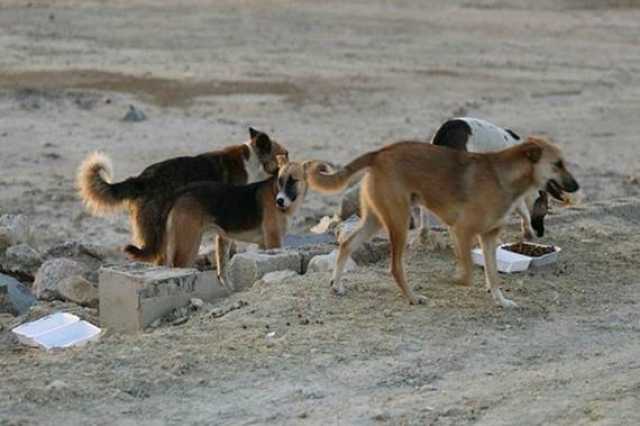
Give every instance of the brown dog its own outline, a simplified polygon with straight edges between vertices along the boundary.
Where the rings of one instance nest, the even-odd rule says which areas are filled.
[[[163,263],[161,237],[163,233],[164,221],[174,190],[190,183],[198,181],[212,181],[238,185],[255,182],[269,178],[277,172],[276,155],[287,155],[287,150],[273,140],[265,133],[249,128],[250,139],[246,144],[232,146],[195,156],[180,157],[153,164],[145,169],[141,174],[117,183],[110,183],[112,172],[111,160],[102,153],[94,153],[83,162],[79,170],[77,179],[80,195],[89,209],[96,214],[104,214],[128,207],[133,237],[133,245],[129,245],[124,249],[134,260]]]
[[[475,154],[412,141],[396,143],[363,155],[335,173],[327,173],[327,166],[321,162],[315,162],[309,167],[308,182],[311,189],[330,193],[342,190],[355,175],[365,172],[361,193],[362,219],[357,229],[341,242],[332,282],[336,294],[343,294],[344,290],[340,277],[345,263],[352,251],[384,226],[389,234],[391,245],[391,272],[400,288],[411,304],[423,302],[425,297],[415,295],[407,284],[402,261],[406,243],[412,199],[433,212],[450,227],[455,243],[455,250],[459,265],[459,281],[464,285],[471,285],[471,250],[474,239],[479,235],[485,261],[485,275],[487,288],[491,290],[494,300],[503,307],[517,306],[512,301],[504,297],[499,287],[496,259],[497,236],[515,205],[526,196],[540,189],[576,192],[579,185],[565,167],[561,151],[555,146],[544,140],[531,137],[526,142],[498,152]]]
[[[289,161],[285,156],[278,156],[279,169],[278,175],[267,180],[247,185],[239,186],[210,182],[199,182],[188,185],[175,192],[175,200],[167,218],[163,233],[160,237],[166,247],[165,264],[172,267],[189,267],[193,264],[198,252],[203,232],[210,228],[216,235],[216,265],[219,279],[226,285],[225,265],[229,247],[229,240],[257,243],[262,249],[280,248],[287,229],[288,220],[302,203],[307,189],[304,164]]]

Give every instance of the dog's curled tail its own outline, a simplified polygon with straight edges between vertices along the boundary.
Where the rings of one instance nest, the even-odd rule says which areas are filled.
[[[132,190],[130,180],[114,184],[110,183],[112,176],[112,162],[104,153],[98,152],[94,152],[83,161],[78,170],[77,177],[77,187],[81,198],[87,207],[92,213],[97,215],[110,213],[116,210],[123,208],[126,200],[131,197]]]
[[[333,193],[338,192],[344,189],[356,175],[360,175],[360,172],[371,166],[378,152],[374,151],[365,154],[355,159],[345,166],[337,171],[333,171],[331,166],[324,162],[314,161],[308,170],[307,179],[310,187],[314,190],[325,193]]]

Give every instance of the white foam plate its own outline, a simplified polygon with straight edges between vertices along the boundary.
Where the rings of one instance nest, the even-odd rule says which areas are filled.
[[[81,320],[73,314],[58,312],[28,323],[15,327],[12,331],[17,337],[20,342],[27,345],[46,349],[59,348],[81,345],[98,339],[100,335],[101,329],[85,321]]]
[[[522,272],[526,270],[530,267],[537,267],[552,263],[557,261],[559,251],[562,250],[558,247],[554,246],[555,252],[549,253],[545,255],[537,257],[532,257],[516,253],[503,249],[503,247],[512,244],[509,243],[500,245],[496,250],[497,266],[498,271],[506,273]],[[475,264],[484,267],[484,257],[480,248],[476,248],[472,250],[472,259]],[[533,245],[539,245],[541,244],[527,243]]]

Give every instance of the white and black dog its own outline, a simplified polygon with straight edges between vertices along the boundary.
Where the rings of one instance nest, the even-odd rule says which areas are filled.
[[[522,142],[521,138],[516,133],[509,129],[500,127],[488,121],[469,117],[459,117],[448,120],[442,124],[435,134],[431,142],[435,145],[445,146],[454,149],[479,153],[503,150]],[[533,239],[533,229],[538,237],[544,236],[544,217],[548,211],[548,200],[546,191],[541,191],[536,195],[530,195],[516,203],[515,210],[521,218],[522,232],[524,239]],[[544,189],[555,198],[563,201],[562,190],[549,185]]]

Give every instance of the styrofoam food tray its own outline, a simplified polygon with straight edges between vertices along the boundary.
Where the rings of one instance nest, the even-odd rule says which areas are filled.
[[[554,245],[555,251],[538,257],[532,257],[512,252],[504,249],[503,247],[512,244],[508,243],[499,246],[496,250],[497,267],[498,271],[508,273],[521,272],[526,270],[530,267],[537,267],[549,264],[557,261],[559,251],[562,249]],[[480,248],[476,248],[472,250],[472,260],[476,265],[484,266],[484,257]],[[541,246],[541,244],[529,243],[528,244]]]
[[[101,329],[85,321],[81,320],[73,314],[59,312],[47,316],[35,321],[23,324],[11,330],[17,337],[20,342],[27,345],[46,349],[59,348],[81,345],[90,341],[94,341],[98,339],[100,335]]]

